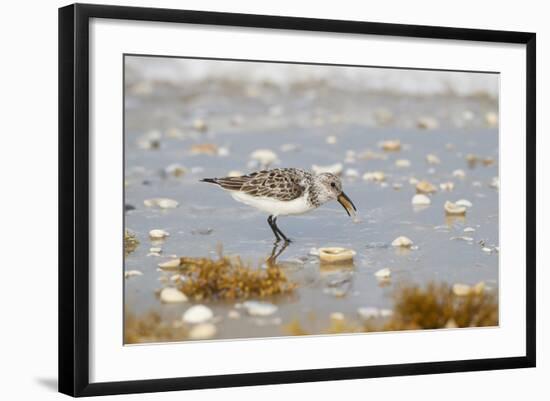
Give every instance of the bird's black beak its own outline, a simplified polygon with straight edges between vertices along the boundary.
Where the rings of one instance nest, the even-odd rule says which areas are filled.
[[[343,206],[348,214],[349,217],[353,214],[355,215],[356,208],[350,198],[343,192],[342,191],[338,197],[337,196],[337,201]]]

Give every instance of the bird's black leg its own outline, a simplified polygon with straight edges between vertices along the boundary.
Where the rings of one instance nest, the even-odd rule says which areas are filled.
[[[276,242],[279,242],[281,238],[280,238],[272,215],[270,215],[267,220],[269,225],[273,232],[276,238]]]
[[[272,222],[275,229],[280,235],[284,240],[287,244],[288,243],[292,242],[292,240],[285,236],[285,235],[278,227],[276,223],[277,217],[276,217],[272,219]]]

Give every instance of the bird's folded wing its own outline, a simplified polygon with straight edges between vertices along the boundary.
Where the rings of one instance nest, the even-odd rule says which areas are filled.
[[[249,195],[259,197],[267,197],[282,201],[290,201],[302,196],[305,190],[302,177],[283,174],[276,169],[238,177],[227,177],[217,179],[217,183],[225,189],[230,190],[236,190],[241,191]]]

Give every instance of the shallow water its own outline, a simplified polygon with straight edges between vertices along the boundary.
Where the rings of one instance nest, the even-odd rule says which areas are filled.
[[[199,182],[200,178],[225,176],[231,170],[254,171],[248,164],[250,153],[259,147],[276,151],[279,162],[273,166],[309,168],[313,165],[344,164],[343,189],[358,208],[359,222],[354,222],[337,202],[332,202],[307,215],[278,218],[278,226],[294,241],[279,257],[290,277],[300,285],[293,295],[269,299],[280,308],[273,317],[261,319],[244,316],[236,320],[225,318],[235,303],[217,302],[209,305],[220,319],[216,338],[229,338],[285,335],[284,325],[297,318],[313,333],[327,327],[331,312],[339,312],[356,320],[358,307],[392,308],[392,292],[402,282],[425,284],[432,281],[473,284],[482,281],[498,292],[498,252],[485,253],[479,240],[491,247],[498,246],[498,190],[489,185],[498,174],[498,129],[487,127],[483,118],[485,112],[496,110],[496,104],[486,98],[443,96],[402,98],[393,94],[348,94],[335,90],[300,89],[280,91],[267,87],[254,98],[226,86],[205,85],[200,93],[193,87],[173,87],[159,83],[145,95],[127,88],[125,116],[125,203],[135,208],[126,212],[125,226],[136,234],[141,244],[125,260],[125,270],[141,270],[142,276],[125,279],[125,302],[127,309],[137,314],[155,310],[169,321],[180,317],[190,304],[163,305],[154,292],[165,285],[158,279],[168,274],[157,271],[158,263],[168,259],[167,255],[204,257],[217,255],[217,246],[221,244],[225,254],[237,254],[258,267],[273,251],[273,236],[263,213],[236,202],[217,186]],[[309,254],[310,249],[324,246],[343,246],[356,250],[354,265],[346,269],[327,270],[320,266],[318,258]],[[416,188],[408,182],[411,177],[427,180],[437,186],[442,182],[453,181],[456,187],[450,192],[438,190],[431,198],[431,205],[418,210],[410,203]],[[443,203],[467,198],[473,204],[464,218],[445,217]],[[190,147],[198,143],[212,143],[229,149],[228,156],[191,154]],[[171,236],[159,243],[164,256],[147,256],[153,243],[148,237],[149,229],[165,229]],[[345,163],[346,151],[353,150],[359,154],[367,149],[388,156],[385,160],[361,160]],[[159,149],[139,149],[138,139],[153,129],[161,133]],[[164,210],[144,206],[143,200],[158,197],[176,199],[180,207]],[[470,168],[466,161],[467,153],[494,158],[495,164]],[[438,129],[426,130],[416,128],[416,118],[426,115],[435,116],[439,122]],[[404,250],[391,247],[391,242],[401,234],[411,238],[418,249]],[[382,152],[377,143],[388,139],[399,139],[403,145],[400,152]],[[386,173],[386,183],[366,182],[361,178],[364,172],[377,170]],[[180,177],[167,176],[163,170],[174,162],[187,167],[187,173]],[[331,283],[343,280],[349,283],[345,296],[338,297],[330,293]],[[373,273],[386,266],[393,272],[389,282],[382,286]],[[390,122],[378,123],[375,110],[382,106],[394,114]],[[191,125],[194,118],[203,118],[209,126],[205,133],[192,130]],[[441,158],[441,165],[428,165],[425,156],[431,153]],[[396,159],[408,159],[412,164],[407,168],[396,168]],[[349,167],[360,172],[357,179],[346,178],[345,172]],[[465,170],[465,179],[453,177],[452,172],[457,169]],[[283,144],[297,144],[297,150],[283,152]],[[337,144],[326,143],[327,135],[337,136]],[[462,236],[474,237],[473,242],[455,238]],[[465,227],[476,228],[474,233],[463,233]],[[395,183],[403,184],[401,189],[393,189]],[[475,116],[462,117],[471,110]]]

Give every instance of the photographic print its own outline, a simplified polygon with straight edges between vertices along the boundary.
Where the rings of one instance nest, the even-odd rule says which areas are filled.
[[[431,329],[462,330],[499,325],[499,74],[493,72],[453,71],[236,60],[165,57],[128,54],[124,56],[124,210],[124,324],[124,344],[366,333]]]

